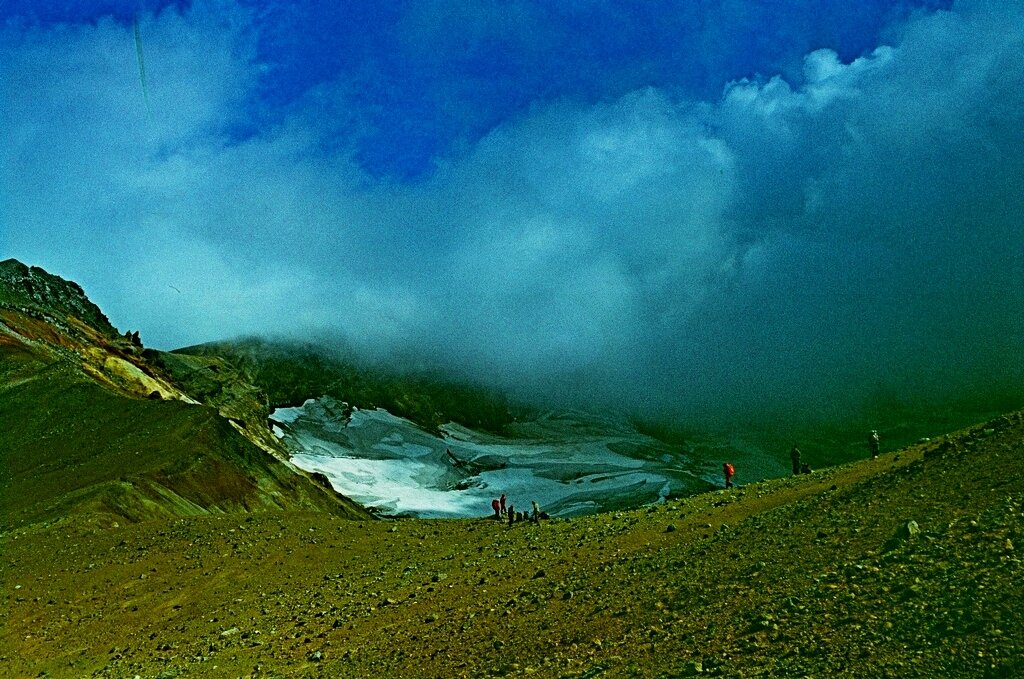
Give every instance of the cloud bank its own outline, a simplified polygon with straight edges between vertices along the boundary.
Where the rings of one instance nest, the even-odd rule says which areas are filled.
[[[895,22],[886,44],[848,62],[827,48],[806,53],[798,73],[731,82],[715,98],[698,98],[672,87],[645,86],[603,98],[567,96],[539,101],[438,161],[434,172],[415,182],[382,179],[367,171],[357,142],[375,134],[359,103],[358,82],[321,78],[271,121],[253,130],[253,95],[266,77],[251,9],[219,2],[141,16],[151,111],[144,105],[130,24],[109,19],[87,24],[7,25],[0,34],[0,180],[4,191],[0,251],[79,281],[121,329],[140,328],[147,343],[168,348],[243,334],[339,332],[367,355],[409,357],[523,394],[598,405],[612,403],[673,414],[842,412],[880,388],[953,396],[982,388],[1024,385],[1024,7],[977,0]]]

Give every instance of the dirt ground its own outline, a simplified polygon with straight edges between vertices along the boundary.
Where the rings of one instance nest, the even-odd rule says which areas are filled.
[[[349,521],[320,514],[290,512],[152,521],[128,525],[88,516],[19,529],[0,536],[0,675],[15,677],[482,677],[668,677],[687,676],[1024,677],[1023,474],[1019,474],[1024,434],[1019,413],[938,440],[852,464],[623,512],[509,527],[491,520]]]

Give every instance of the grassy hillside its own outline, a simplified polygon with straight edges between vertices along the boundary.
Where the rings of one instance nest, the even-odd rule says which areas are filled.
[[[101,529],[77,520],[10,531],[0,536],[4,556],[0,564],[0,663],[12,676],[51,676],[304,677],[647,677],[1018,677],[1024,675],[1024,561],[1024,475],[1016,472],[1024,451],[1024,419],[1019,412],[935,441],[801,477],[775,480],[636,510],[510,528],[490,520],[350,522],[305,512],[239,517],[202,517]]]
[[[266,427],[265,401],[261,417],[249,418],[241,404],[260,409],[250,394],[259,390],[237,381],[220,390],[230,395],[217,398],[200,389],[193,398],[186,385],[176,382],[170,372],[148,359],[138,344],[120,335],[75,284],[9,260],[0,266],[0,528],[57,520],[73,514],[103,515],[107,521],[137,521],[169,516],[293,509],[317,510],[355,518],[367,517],[364,511],[279,458],[275,439]]]
[[[343,512],[343,506],[238,434],[227,421],[210,408],[174,401],[131,399],[113,393],[57,367],[19,385],[4,389],[0,405],[0,420],[5,423],[0,439],[3,478],[0,482],[0,525],[16,525],[45,519],[52,520],[74,512],[99,512],[130,521],[182,515],[292,508],[318,509],[330,512]]]

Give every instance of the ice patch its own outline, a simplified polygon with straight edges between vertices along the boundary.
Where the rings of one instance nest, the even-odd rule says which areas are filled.
[[[323,473],[338,492],[384,513],[425,517],[468,517],[489,515],[491,500],[504,492],[510,505],[526,510],[534,500],[553,516],[567,516],[660,501],[673,492],[691,492],[702,487],[692,470],[684,467],[685,458],[664,445],[618,424],[609,426],[564,415],[548,418],[530,430],[537,438],[506,439],[453,425],[443,427],[443,439],[383,410],[358,410],[329,398],[306,401],[301,407],[275,410],[270,419],[284,425],[273,429],[292,453],[292,461],[303,470]],[[650,459],[637,459],[612,450],[656,450]]]

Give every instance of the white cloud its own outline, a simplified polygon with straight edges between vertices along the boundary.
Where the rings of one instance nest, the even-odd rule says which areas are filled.
[[[1019,244],[1024,206],[1018,183],[1024,169],[1024,10],[1011,4],[968,3],[909,22],[894,43],[847,64],[827,49],[806,56],[802,83],[777,78],[731,84],[717,102],[690,102],[651,88],[593,106],[567,101],[544,105],[500,126],[419,185],[374,182],[358,173],[345,144],[321,145],[337,128],[312,96],[281,125],[242,140],[233,133],[260,72],[241,11],[224,20],[200,3],[182,16],[171,11],[142,21],[153,120],[144,111],[130,27],[112,24],[22,31],[8,26],[0,37],[5,104],[0,111],[5,207],[2,217],[9,253],[81,281],[116,320],[162,346],[189,344],[243,332],[335,327],[365,347],[418,347],[425,357],[507,385],[687,408],[710,404],[843,407],[884,380],[928,386],[1024,378],[1020,355],[1008,348],[1024,336],[1024,272]],[[330,115],[346,115],[334,97]]]

